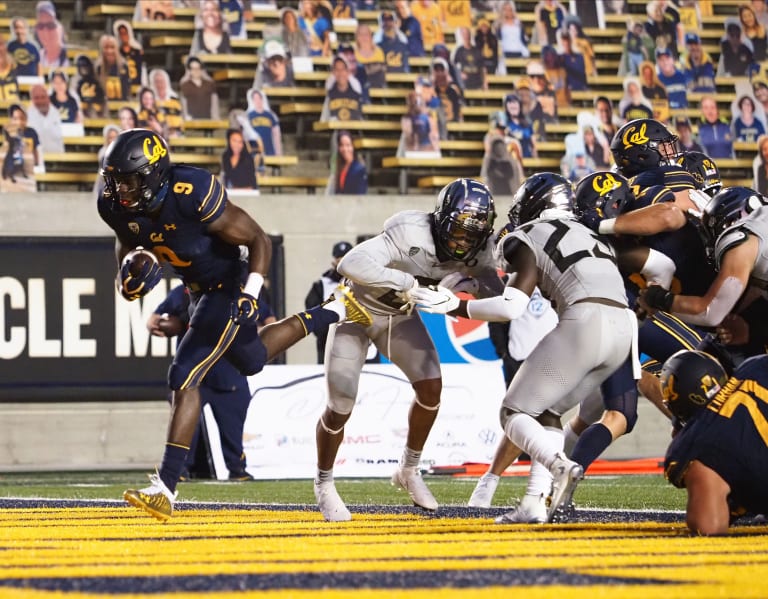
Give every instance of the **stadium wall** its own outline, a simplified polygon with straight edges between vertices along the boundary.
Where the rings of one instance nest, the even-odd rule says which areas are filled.
[[[0,403],[0,435],[5,440],[0,446],[0,470],[106,469],[111,468],[150,468],[155,464],[165,436],[169,407],[162,396],[156,401],[132,402],[128,401],[48,402],[44,400],[32,403],[10,402]],[[290,314],[303,308],[304,298],[311,284],[330,264],[332,245],[340,240],[354,242],[358,236],[377,233],[386,219],[396,212],[408,209],[432,210],[435,196],[369,196],[363,197],[308,195],[238,195],[234,201],[248,211],[269,234],[282,235],[285,261],[285,311]],[[103,238],[112,235],[96,213],[92,195],[87,193],[39,193],[35,195],[4,195],[0,204],[0,235],[23,238],[46,237]],[[666,444],[668,427],[652,407],[642,406],[641,418],[635,433],[616,444],[607,457],[644,457],[661,455]],[[287,364],[309,364],[315,361],[315,339],[306,339],[287,352]],[[503,203],[498,210],[503,215],[508,207]],[[0,278],[5,274],[0,266]]]

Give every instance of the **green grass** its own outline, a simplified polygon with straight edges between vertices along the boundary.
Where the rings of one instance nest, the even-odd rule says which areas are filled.
[[[86,499],[120,500],[125,489],[145,486],[147,480],[144,472],[84,472],[6,473],[0,474],[0,498]],[[579,485],[575,497],[576,506],[594,508],[669,510],[685,510],[685,493],[671,486],[659,475],[589,476]],[[268,480],[264,481],[240,482],[194,481],[181,483],[178,488],[180,501],[243,503],[315,504],[311,480]],[[349,505],[411,505],[406,493],[394,489],[387,479],[342,479],[336,481],[338,491]],[[476,478],[456,478],[426,475],[425,480],[441,505],[465,506],[476,482]],[[527,477],[503,477],[494,499],[494,506],[512,505],[523,495]]]

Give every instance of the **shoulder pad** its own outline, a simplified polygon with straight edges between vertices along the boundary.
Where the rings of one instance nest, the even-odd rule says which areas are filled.
[[[637,197],[639,206],[647,206],[653,204],[668,202],[672,202],[675,200],[674,193],[668,188],[663,185],[654,185],[641,190]]]
[[[740,228],[731,228],[733,229],[728,229],[720,235],[715,244],[715,250],[716,268],[720,268],[724,254],[729,250],[745,242],[748,238],[748,233],[744,230]]]
[[[514,256],[520,247],[525,247],[530,249],[526,243],[516,235],[506,235],[501,237],[497,243],[496,249],[496,253],[498,257],[503,259],[506,263],[511,263]]]

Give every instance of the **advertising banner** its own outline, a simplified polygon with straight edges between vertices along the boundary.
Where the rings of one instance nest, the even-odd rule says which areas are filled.
[[[175,348],[175,340],[151,336],[146,327],[147,320],[156,307],[179,281],[170,277],[162,280],[146,297],[130,302],[123,299],[115,288],[116,263],[114,237],[79,238],[75,237],[0,237],[0,401],[104,401],[161,400],[167,396],[166,376]],[[275,248],[270,276],[276,312],[282,315],[284,302],[282,236],[271,236]]]
[[[253,396],[244,431],[244,446],[249,472],[258,479],[313,478],[316,470],[315,426],[326,405],[327,395],[322,366],[267,366],[262,373],[250,379]],[[440,411],[423,452],[422,467],[453,465],[468,462],[489,463],[502,433],[498,415],[504,392],[503,376],[498,363],[453,364],[442,365],[443,389]],[[408,409],[413,398],[413,389],[398,368],[391,364],[367,365],[362,373],[356,406],[346,426],[334,469],[335,477],[389,477],[397,466],[406,442]]]

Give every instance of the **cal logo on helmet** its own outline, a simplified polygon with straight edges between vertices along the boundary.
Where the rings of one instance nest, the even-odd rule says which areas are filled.
[[[622,139],[625,148],[630,148],[634,145],[642,145],[647,144],[650,140],[647,135],[646,130],[646,123],[643,123],[637,131],[634,126],[627,128]]]
[[[599,175],[594,178],[592,182],[593,188],[601,197],[606,195],[610,192],[621,187],[622,183],[609,173],[605,173],[604,175]]]
[[[148,160],[149,164],[153,164],[166,155],[167,151],[156,135],[153,135],[144,139],[143,146],[143,153]]]

